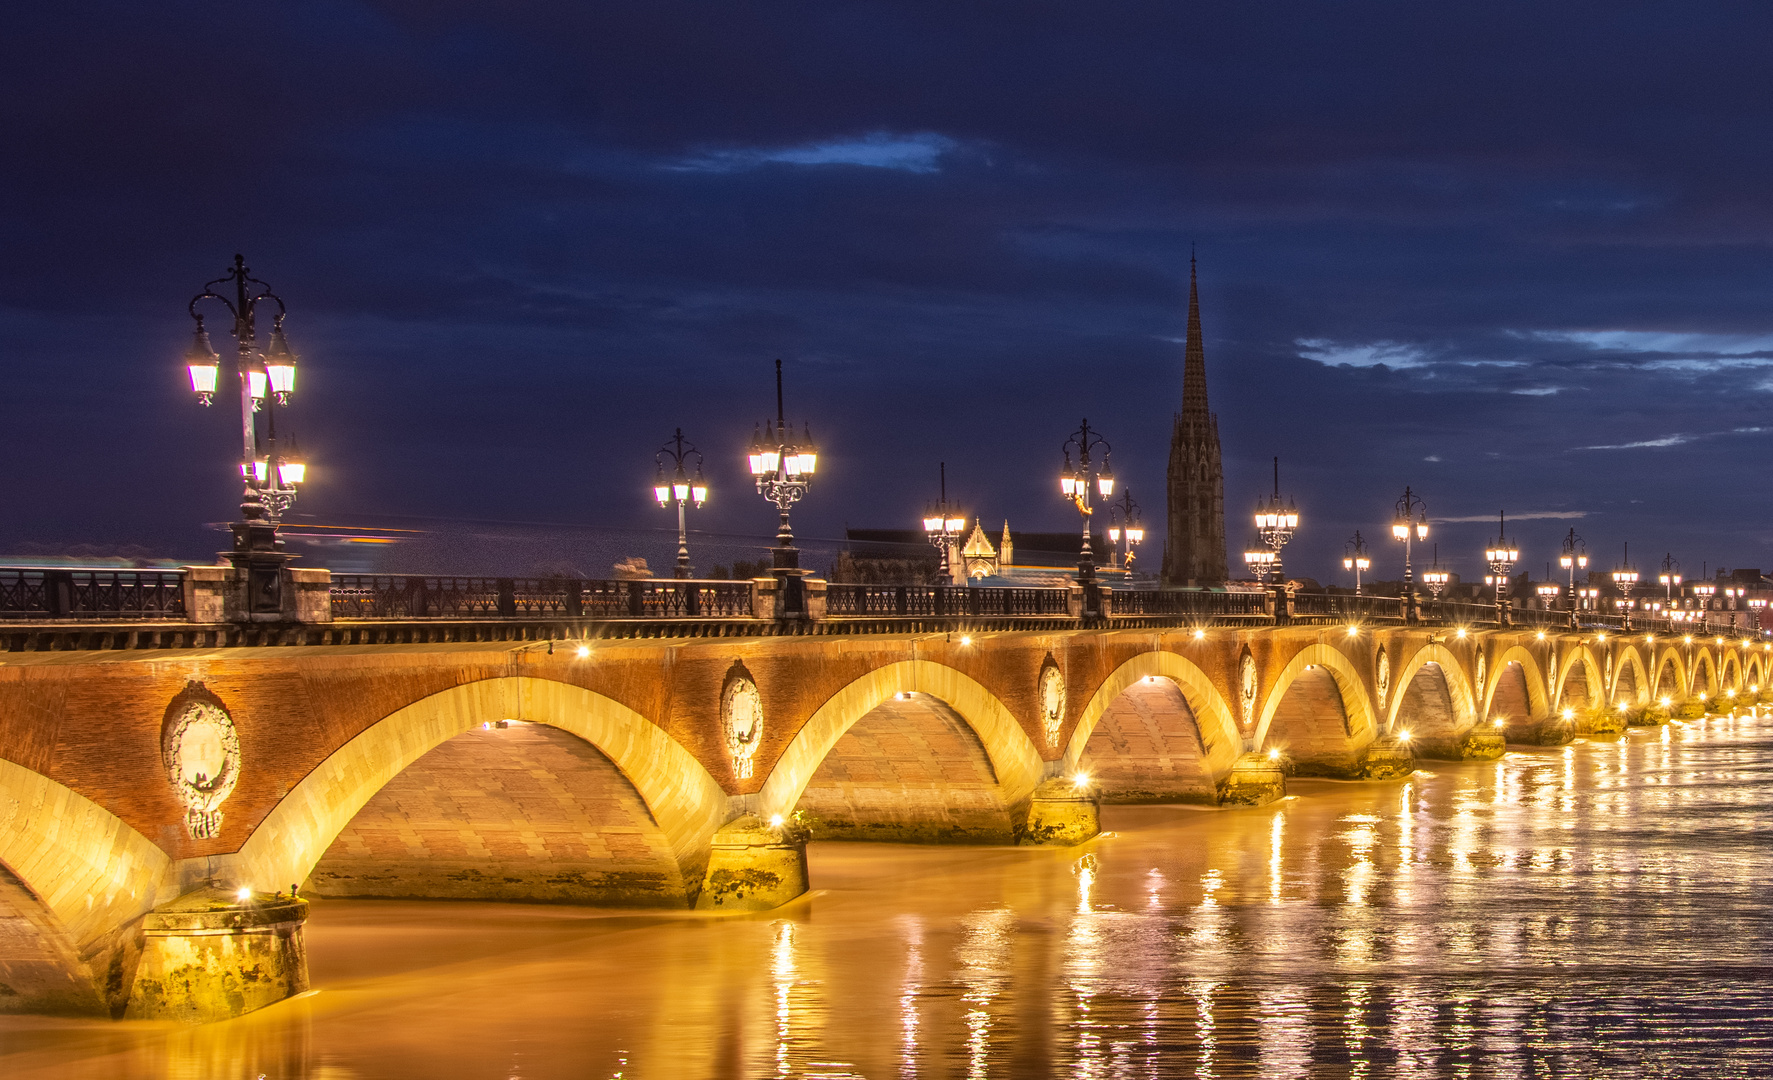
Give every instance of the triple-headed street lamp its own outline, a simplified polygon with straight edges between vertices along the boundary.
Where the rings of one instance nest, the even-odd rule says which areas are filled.
[[[661,507],[668,507],[675,501],[678,521],[678,547],[674,576],[680,580],[693,577],[687,546],[686,503],[701,509],[709,491],[702,470],[702,454],[691,444],[686,445],[682,431],[678,427],[672,440],[661,447],[655,457],[658,470],[654,485],[654,495]],[[695,470],[693,478],[686,474],[685,463],[692,455],[695,460]],[[673,475],[668,478],[662,463],[668,458],[674,462]]]
[[[1090,583],[1095,580],[1090,523],[1093,512],[1090,503],[1092,483],[1104,501],[1112,496],[1114,479],[1109,458],[1112,446],[1097,433],[1093,432],[1084,418],[1078,432],[1070,435],[1062,447],[1063,463],[1060,481],[1062,495],[1074,502],[1082,518],[1082,539],[1078,567],[1078,582]]]
[[[1624,544],[1624,556],[1620,567],[1611,572],[1611,578],[1622,594],[1622,598],[1618,605],[1622,618],[1622,630],[1630,631],[1630,592],[1639,583],[1640,574],[1629,565],[1629,542]]]
[[[241,520],[231,526],[235,548],[228,558],[237,567],[276,571],[287,559],[276,536],[279,521],[295,501],[297,487],[305,477],[305,467],[291,447],[279,449],[275,427],[275,405],[287,406],[294,387],[296,360],[282,329],[287,308],[266,283],[252,276],[239,254],[227,274],[209,282],[187,307],[196,324],[193,341],[185,356],[190,382],[202,405],[210,405],[219,383],[220,357],[211,347],[198,302],[211,299],[225,306],[233,317],[232,332],[237,339],[235,368],[239,378],[243,453],[240,466],[244,487],[241,502]],[[256,308],[265,300],[277,305],[268,344],[263,353],[256,351]],[[268,580],[254,585],[255,610],[276,610],[277,587]],[[265,437],[261,446],[256,421],[262,407],[265,419]],[[232,298],[214,289],[232,284]]]
[[[1110,544],[1110,568],[1117,566],[1130,572],[1135,556],[1134,548],[1144,539],[1144,533],[1139,505],[1132,499],[1129,489],[1124,489],[1121,502],[1109,504],[1109,525],[1107,533]]]
[[[1510,584],[1510,572],[1519,559],[1519,549],[1505,536],[1505,515],[1499,511],[1499,533],[1485,551],[1485,560],[1493,574],[1486,577],[1486,582],[1495,586],[1499,625],[1508,626],[1508,592]]]
[[[958,508],[950,508],[946,501],[945,480],[945,463],[940,463],[940,498],[933,510],[927,509],[923,519],[923,525],[928,541],[939,549],[941,585],[952,584],[952,568],[949,549],[963,530],[967,520],[964,515],[960,515]]]
[[[1407,621],[1413,622],[1417,621],[1416,598],[1413,588],[1411,556],[1411,542],[1426,540],[1429,532],[1429,525],[1424,502],[1407,486],[1403,495],[1396,504],[1392,529],[1393,537],[1405,545],[1405,562],[1403,582]]]
[[[1575,572],[1579,569],[1586,570],[1588,563],[1585,543],[1572,527],[1562,542],[1559,565],[1568,572],[1569,580],[1568,600],[1572,627],[1576,625],[1579,600],[1575,583]]]
[[[1343,561],[1345,570],[1353,570],[1355,574],[1355,595],[1361,595],[1361,573],[1370,568],[1371,562],[1363,539],[1358,529],[1351,539],[1345,543],[1345,555]]]
[[[1288,543],[1299,526],[1300,518],[1296,507],[1290,499],[1283,505],[1278,484],[1278,456],[1274,460],[1274,488],[1271,498],[1265,500],[1259,499],[1254,517],[1258,540],[1262,547],[1253,547],[1244,553],[1245,564],[1254,571],[1259,582],[1265,582],[1269,574],[1273,574],[1279,586],[1284,589],[1284,571],[1280,551]]]
[[[1679,562],[1673,558],[1672,553],[1667,553],[1661,563],[1661,572],[1658,577],[1658,583],[1665,585],[1665,601],[1669,607],[1673,608],[1673,591],[1681,585],[1683,579],[1679,571]]]
[[[798,549],[794,547],[789,508],[807,494],[817,465],[817,451],[810,437],[810,427],[803,426],[803,436],[797,440],[784,418],[781,362],[778,358],[775,365],[778,414],[773,429],[760,425],[755,429],[748,455],[748,465],[759,493],[778,508],[780,515],[776,547],[772,549],[772,569],[779,572],[798,571]],[[795,576],[790,573],[779,573],[784,577]]]

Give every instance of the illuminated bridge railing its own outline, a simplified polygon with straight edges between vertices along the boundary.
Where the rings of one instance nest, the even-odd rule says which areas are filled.
[[[334,619],[436,619],[440,620],[602,618],[750,618],[753,614],[753,587],[750,581],[710,580],[598,580],[337,574],[332,577],[331,606]]]
[[[826,585],[825,617],[886,618],[939,617],[1064,617],[1070,615],[1070,590],[1063,588],[1044,588],[890,585],[835,583]]]
[[[1404,600],[1400,597],[1371,596],[1346,594],[1300,593],[1293,598],[1293,619],[1301,622],[1324,621],[1405,621]]]
[[[99,570],[64,570],[0,568],[0,620],[181,620],[186,613],[183,573],[179,571]]]
[[[1223,620],[1265,621],[1271,618],[1268,593],[1258,592],[1220,592],[1201,590],[1113,590],[1106,605],[1109,618],[1193,618]]]

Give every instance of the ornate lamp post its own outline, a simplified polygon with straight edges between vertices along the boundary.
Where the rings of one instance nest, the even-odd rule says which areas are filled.
[[[779,577],[793,577],[798,569],[798,549],[794,547],[789,512],[791,506],[807,494],[817,466],[817,451],[811,440],[809,427],[803,427],[803,436],[797,440],[784,418],[781,362],[776,360],[776,382],[778,413],[773,430],[757,427],[748,455],[748,465],[759,493],[778,508],[780,516],[776,547],[772,549],[772,568]]]
[[[655,457],[658,470],[654,485],[654,495],[661,507],[668,507],[675,501],[678,521],[678,547],[674,576],[680,580],[693,577],[687,546],[686,503],[700,509],[705,501],[708,490],[702,471],[702,455],[692,444],[686,445],[682,432],[678,427],[672,440],[661,447]],[[695,458],[695,471],[693,479],[686,474],[685,465],[690,455]],[[673,474],[668,480],[662,463],[668,458],[674,462]]]
[[[1352,538],[1345,543],[1345,555],[1343,561],[1345,569],[1354,571],[1356,580],[1355,595],[1361,595],[1361,573],[1371,567],[1370,559],[1363,539],[1358,529]]]
[[[958,515],[958,509],[951,509],[946,502],[945,483],[945,463],[940,464],[940,498],[933,512],[927,510],[923,518],[923,526],[930,543],[940,550],[940,573],[943,585],[952,584],[952,569],[950,557],[950,545],[961,533],[966,523],[966,517]]]
[[[1392,531],[1393,537],[1405,545],[1404,591],[1407,621],[1413,622],[1417,621],[1416,599],[1413,587],[1411,560],[1411,542],[1425,540],[1430,532],[1424,502],[1407,486],[1403,495],[1396,504]]]
[[[1580,609],[1585,610],[1598,608],[1598,600],[1600,596],[1600,590],[1583,587],[1578,587],[1576,591],[1576,600]]]
[[[1556,599],[1564,592],[1563,588],[1552,583],[1543,583],[1535,587],[1535,591],[1541,602],[1541,609],[1547,611],[1555,610]]]
[[[1104,501],[1112,496],[1114,479],[1109,459],[1111,445],[1090,429],[1086,419],[1081,422],[1079,431],[1069,436],[1062,448],[1064,459],[1060,480],[1062,495],[1074,502],[1082,518],[1082,539],[1078,568],[1078,582],[1088,584],[1095,582],[1094,560],[1091,548],[1090,521],[1093,511],[1090,504],[1092,482]],[[1072,459],[1074,450],[1077,456],[1075,466]]]
[[[296,360],[282,329],[286,306],[265,282],[251,276],[239,254],[227,274],[210,282],[190,302],[187,309],[196,323],[193,341],[185,356],[189,378],[201,404],[208,406],[218,390],[220,359],[210,344],[198,303],[210,299],[224,306],[233,317],[232,332],[236,338],[236,370],[239,380],[243,450],[240,468],[244,484],[240,521],[231,526],[235,544],[228,558],[237,568],[258,570],[252,584],[255,611],[279,611],[281,592],[276,573],[288,559],[276,534],[279,521],[295,501],[297,485],[305,478],[305,467],[292,447],[279,450],[275,428],[275,406],[287,406],[294,387]],[[256,352],[257,304],[268,301],[277,306],[265,352]],[[262,447],[257,430],[257,418],[262,409],[266,423]],[[216,286],[233,286],[217,293]]]
[[[1673,608],[1673,589],[1680,586],[1682,582],[1682,575],[1678,572],[1679,566],[1678,560],[1674,560],[1670,552],[1661,563],[1661,572],[1658,577],[1658,583],[1665,585],[1665,600],[1668,607]]]
[[[1618,604],[1623,619],[1622,630],[1630,631],[1630,592],[1639,582],[1639,573],[1629,565],[1629,543],[1624,545],[1624,560],[1619,568],[1611,572],[1611,578],[1622,594],[1623,599]]]
[[[1135,556],[1134,548],[1143,540],[1144,533],[1139,505],[1132,499],[1129,489],[1124,489],[1121,502],[1109,504],[1110,525],[1107,531],[1111,546],[1110,553],[1110,568],[1116,567],[1116,550],[1115,545],[1119,545],[1119,566],[1130,572]]]
[[[1508,615],[1508,605],[1509,575],[1512,568],[1519,560],[1519,550],[1505,536],[1505,517],[1499,510],[1499,534],[1486,550],[1485,560],[1493,574],[1486,578],[1486,582],[1495,585],[1499,624],[1505,627],[1509,624]]]
[[[1569,576],[1569,592],[1570,610],[1574,613],[1577,609],[1577,598],[1574,577],[1576,570],[1581,569],[1586,570],[1588,564],[1585,543],[1572,528],[1563,540],[1559,562],[1560,567],[1566,570]]]
[[[1272,572],[1280,584],[1284,588],[1284,571],[1280,551],[1289,542],[1299,525],[1300,518],[1295,505],[1289,499],[1283,506],[1278,483],[1278,456],[1274,460],[1274,488],[1271,498],[1258,501],[1254,519],[1259,541],[1267,550],[1252,549],[1244,554],[1246,563],[1258,571],[1258,580],[1262,579],[1263,572]]]

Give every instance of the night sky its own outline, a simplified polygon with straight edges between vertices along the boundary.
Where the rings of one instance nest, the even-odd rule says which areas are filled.
[[[1339,582],[1342,544],[1357,527],[1375,543],[1378,576],[1397,576],[1390,508],[1407,483],[1427,498],[1443,563],[1470,576],[1501,508],[1536,578],[1572,526],[1606,568],[1628,540],[1641,570],[1671,551],[1687,569],[1773,565],[1773,509],[1763,497],[1773,441],[1773,79],[1767,77],[1773,10],[1758,4],[691,4],[37,4],[12,10],[0,45],[1,453],[8,463],[0,554],[78,544],[208,560],[236,503],[237,415],[195,405],[182,368],[187,300],[239,252],[290,304],[288,332],[303,361],[295,406],[279,416],[312,461],[298,521],[352,525],[436,519],[664,529],[675,520],[649,500],[654,450],[679,425],[706,453],[715,496],[694,527],[768,537],[775,518],[742,471],[752,425],[773,411],[772,360],[785,360],[788,412],[822,443],[821,478],[795,521],[809,538],[857,527],[913,527],[945,460],[952,494],[992,524],[1059,531],[1078,521],[1055,484],[1060,444],[1084,415],[1113,442],[1116,471],[1160,531],[1170,416],[1179,405],[1190,246],[1198,252],[1212,405],[1220,416],[1233,563],[1274,454],[1305,521],[1288,569]],[[662,532],[640,553],[665,566],[672,544]]]

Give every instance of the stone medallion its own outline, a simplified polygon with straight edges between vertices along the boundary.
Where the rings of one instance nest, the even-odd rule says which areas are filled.
[[[1253,725],[1257,693],[1257,677],[1255,664],[1252,656],[1246,647],[1241,656],[1238,671],[1238,699],[1242,724],[1246,728]]]
[[[741,780],[753,778],[754,773],[754,759],[760,744],[763,722],[761,698],[754,681],[741,663],[736,662],[728,674],[721,698],[721,728],[724,740],[736,777]]]
[[[239,782],[241,755],[238,735],[229,713],[219,700],[197,687],[187,691],[176,704],[163,728],[162,745],[163,762],[177,798],[186,809],[187,830],[192,839],[212,839],[219,835],[223,817],[221,807]]]
[[[1603,684],[1605,688],[1613,688],[1608,690],[1608,696],[1611,696],[1612,689],[1614,689],[1613,668],[1613,658],[1611,653],[1606,653],[1604,659],[1604,669]]]
[[[1065,684],[1062,674],[1050,655],[1044,664],[1039,678],[1038,695],[1042,725],[1048,745],[1056,748],[1064,720],[1065,708]]]
[[[1487,658],[1485,652],[1479,651],[1477,656],[1475,669],[1476,677],[1476,686],[1477,696],[1482,700],[1486,686],[1486,668]]]
[[[1390,664],[1388,650],[1380,649],[1376,660],[1375,683],[1379,707],[1382,713],[1386,707],[1390,686]]]

